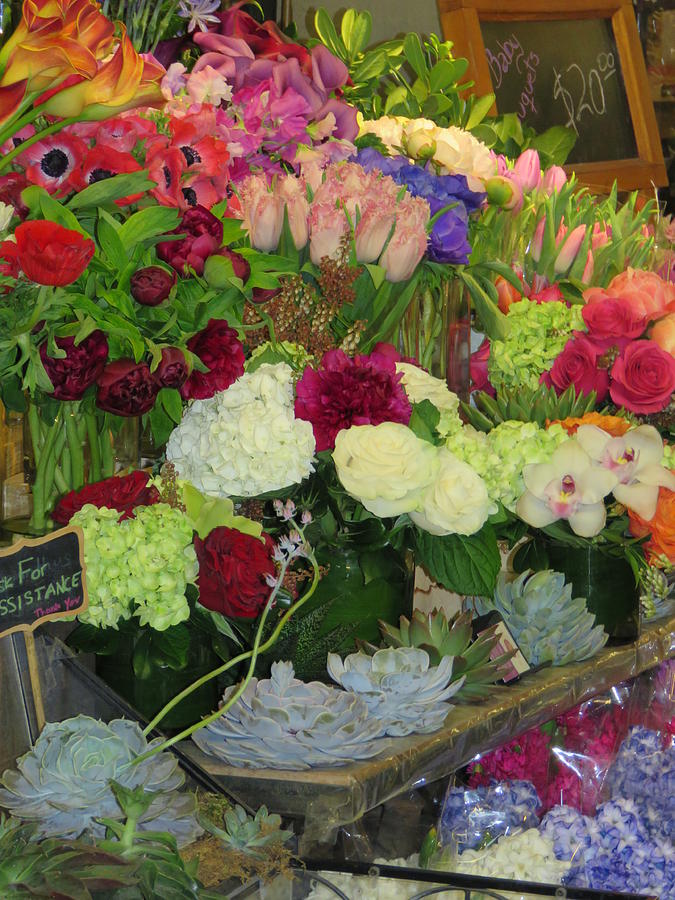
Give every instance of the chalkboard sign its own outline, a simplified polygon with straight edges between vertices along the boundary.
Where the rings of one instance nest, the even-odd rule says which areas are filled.
[[[83,535],[81,529],[70,525],[41,539],[23,540],[0,552],[0,637],[16,631],[31,631],[43,622],[72,615],[85,609],[88,603],[83,556]]]
[[[515,112],[522,122],[541,132],[555,125],[564,125],[576,132],[577,142],[567,161],[581,181],[597,189],[609,189],[615,180],[622,189],[646,188],[667,183],[661,145],[631,0],[438,0],[444,37],[453,42],[453,54],[469,59],[468,76],[475,81],[474,90],[480,94],[495,92],[497,113]]]

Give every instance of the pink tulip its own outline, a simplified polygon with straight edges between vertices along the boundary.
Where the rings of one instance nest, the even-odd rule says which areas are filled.
[[[355,244],[357,261],[361,263],[374,263],[382,253],[386,241],[396,220],[395,208],[386,202],[381,204],[371,204],[364,212],[356,228],[355,235]]]
[[[589,284],[593,276],[594,268],[594,259],[593,254],[591,249],[589,248],[587,255],[586,263],[581,277],[581,281],[585,284]]]
[[[306,246],[309,238],[309,204],[307,199],[306,186],[304,180],[296,177],[287,175],[277,183],[277,192],[285,203],[290,229],[295,247],[298,251]]]
[[[594,250],[607,244],[611,236],[611,227],[602,225],[601,223],[596,222],[593,227],[591,245]]]
[[[586,232],[586,225],[579,225],[567,234],[560,250],[554,262],[554,271],[559,274],[566,273],[571,267],[576,258],[584,239]]]
[[[429,219],[429,204],[421,198],[406,197],[398,204],[395,231],[378,262],[385,270],[387,280],[395,283],[408,280],[423,257],[427,246],[426,226]]]
[[[347,218],[343,209],[329,203],[318,203],[314,202],[311,207],[309,223],[310,227],[310,256],[313,263],[317,266],[324,257],[336,258],[342,241],[348,230]]]
[[[540,260],[546,223],[546,217],[542,217],[537,224],[533,236],[531,244],[530,253],[536,263]]]
[[[560,191],[567,182],[567,176],[563,168],[559,166],[553,166],[545,171],[542,185],[544,192],[548,195]]]
[[[539,186],[541,182],[541,175],[540,160],[536,150],[528,149],[521,154],[516,161],[510,177],[518,182],[524,193],[533,190]]]
[[[271,192],[264,177],[257,175],[244,179],[240,191],[244,227],[247,231],[252,245],[255,249],[265,252],[271,252],[277,249],[283,225],[284,211],[284,200],[276,193]]]

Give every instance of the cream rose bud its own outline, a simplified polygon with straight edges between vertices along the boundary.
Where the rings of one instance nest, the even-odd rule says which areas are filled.
[[[449,451],[443,448],[439,452],[439,471],[435,480],[422,495],[416,511],[410,512],[410,517],[415,524],[422,529],[436,535],[458,534],[469,535],[478,532],[488,518],[490,504],[486,484],[471,466],[461,461]]]
[[[438,449],[431,444],[418,438],[407,426],[398,423],[386,422],[375,426],[371,425],[354,426],[338,432],[333,457],[339,479],[349,494],[360,502],[373,514],[382,517],[398,516],[419,507],[421,494],[435,480],[439,463]]]

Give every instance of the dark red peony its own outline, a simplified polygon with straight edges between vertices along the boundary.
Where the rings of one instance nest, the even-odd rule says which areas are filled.
[[[88,504],[117,510],[121,513],[120,520],[132,517],[135,507],[152,505],[160,501],[160,496],[156,488],[148,485],[150,475],[141,471],[135,471],[125,476],[115,476],[93,484],[86,485],[78,491],[71,491],[60,500],[52,514],[52,519],[59,525],[67,525],[74,514]]]
[[[255,619],[264,607],[270,595],[271,589],[267,582],[267,577],[276,575],[273,553],[274,544],[269,535],[264,535],[264,541],[231,528],[220,526],[213,529],[204,540],[196,536],[194,542],[199,568],[198,584],[199,592],[199,602],[207,609],[229,616],[248,619]]]
[[[611,370],[612,381],[610,395],[614,403],[638,414],[646,414],[658,412],[667,407],[675,390],[675,358],[651,340],[638,340],[630,343],[616,359]]]
[[[187,348],[198,357],[208,368],[209,372],[201,372],[194,369],[181,389],[182,399],[208,399],[218,392],[226,389],[244,373],[244,350],[235,330],[231,328],[225,320],[217,320],[211,319],[203,330],[192,337],[187,344]]]
[[[59,400],[71,401],[80,400],[88,387],[96,381],[103,371],[108,357],[108,342],[103,332],[97,329],[76,346],[74,337],[55,338],[55,345],[66,354],[64,358],[53,358],[48,355],[48,341],[43,342],[39,349],[41,359],[46,372],[54,388],[52,395]]]
[[[39,284],[54,286],[65,286],[77,280],[87,267],[95,252],[94,241],[83,236],[80,232],[68,229],[52,221],[34,220],[21,223],[15,230],[18,263],[27,278]]]
[[[157,394],[161,386],[155,374],[151,372],[148,364],[144,362],[137,363],[130,359],[121,359],[108,364],[99,378],[96,402],[99,409],[121,416],[128,417],[141,415],[149,411],[154,405]]]
[[[147,266],[136,271],[130,279],[130,291],[135,300],[140,304],[153,307],[158,305],[168,298],[173,287],[176,283],[177,277],[175,270],[171,272],[159,266]]]
[[[606,342],[599,344],[584,336],[579,334],[569,340],[560,354],[556,357],[550,371],[542,374],[540,382],[554,388],[558,394],[562,394],[570,385],[574,385],[577,394],[581,393],[588,394],[595,390],[598,402],[603,401],[607,394],[609,386],[609,375],[606,368],[600,366],[599,361],[607,349]]]
[[[184,213],[180,225],[169,234],[185,234],[181,240],[160,242],[157,246],[157,253],[160,259],[170,265],[180,274],[187,275],[187,267],[191,267],[198,275],[203,275],[205,260],[220,248],[223,238],[223,223],[203,206],[197,206],[189,209]]]
[[[313,425],[317,451],[334,449],[336,435],[340,430],[356,425],[370,424],[375,425],[390,421],[408,425],[412,410],[394,362],[390,356],[374,353],[350,358],[342,350],[331,350],[325,354],[317,371],[307,366],[296,387],[295,416],[308,421]]]
[[[165,347],[162,349],[161,360],[154,374],[163,388],[181,389],[188,376],[188,369],[185,357],[183,353],[179,348],[171,347]]]

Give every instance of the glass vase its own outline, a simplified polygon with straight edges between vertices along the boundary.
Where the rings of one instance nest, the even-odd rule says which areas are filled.
[[[446,380],[449,389],[468,402],[470,387],[471,323],[471,310],[470,295],[461,278],[451,277],[442,279],[437,283],[420,286],[413,296],[402,320],[399,333],[399,349],[404,356],[416,359],[421,366],[437,377]]]
[[[356,640],[380,644],[379,619],[398,625],[399,616],[412,614],[414,586],[414,560],[412,552],[394,547],[389,541],[380,520],[370,519],[353,523],[332,541],[315,545],[316,558],[321,570],[321,578],[314,594],[302,609],[286,624],[277,642],[263,659],[259,668],[263,671],[275,660],[292,660],[297,677],[301,679],[327,681],[326,658],[329,652],[349,653],[356,651]]]

